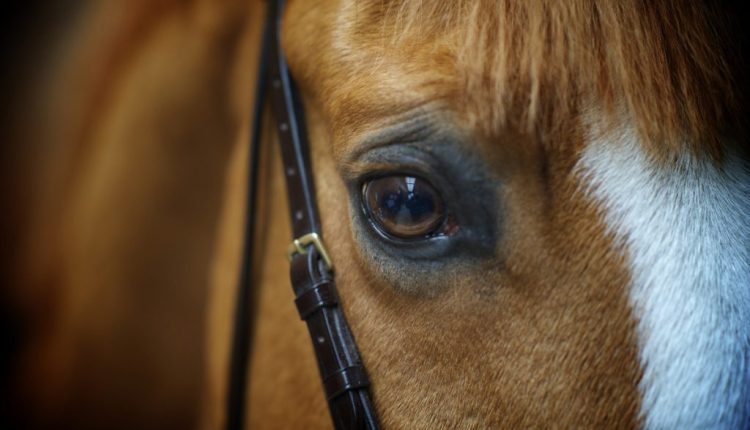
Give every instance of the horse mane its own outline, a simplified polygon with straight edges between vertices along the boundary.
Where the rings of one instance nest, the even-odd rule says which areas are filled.
[[[492,97],[479,103],[486,111],[481,119],[503,126],[512,119],[528,130],[539,124],[555,129],[577,109],[592,105],[604,110],[608,119],[619,121],[629,119],[648,143],[672,149],[685,145],[720,155],[719,139],[740,133],[743,123],[740,105],[742,80],[738,74],[742,67],[734,21],[721,5],[686,0],[597,2],[592,0],[544,1],[464,0],[446,2],[406,1],[380,1],[379,7],[396,43],[417,35],[426,40],[455,33],[453,50],[460,69],[467,71],[464,77],[466,97]]]

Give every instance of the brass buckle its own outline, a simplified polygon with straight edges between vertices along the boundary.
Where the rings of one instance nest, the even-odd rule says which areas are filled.
[[[311,245],[312,244],[317,250],[329,270],[333,271],[333,266],[332,261],[318,233],[312,232],[295,239],[287,248],[287,257],[290,262],[296,254],[307,254],[306,246]]]

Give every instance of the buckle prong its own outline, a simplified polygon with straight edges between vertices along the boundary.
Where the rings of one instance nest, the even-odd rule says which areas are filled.
[[[313,245],[317,250],[329,270],[333,271],[333,266],[332,261],[324,245],[320,236],[316,232],[311,232],[293,240],[293,241],[287,248],[287,257],[290,262],[294,256],[298,254],[307,254],[307,245]]]

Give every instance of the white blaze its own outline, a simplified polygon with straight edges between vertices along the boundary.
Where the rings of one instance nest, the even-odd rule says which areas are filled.
[[[650,160],[632,129],[623,128],[605,135],[593,135],[579,162],[579,172],[585,179],[587,191],[604,209],[605,222],[626,253],[632,278],[629,294],[637,321],[641,366],[642,418],[647,429],[750,429],[750,166],[737,155],[730,152],[720,167],[709,159],[699,160],[687,153],[668,165],[659,165]]]

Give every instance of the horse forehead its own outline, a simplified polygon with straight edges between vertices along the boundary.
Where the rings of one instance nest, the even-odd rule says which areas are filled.
[[[455,93],[459,83],[454,64],[447,57],[447,53],[433,40],[401,45],[397,48],[387,43],[380,32],[363,34],[364,29],[375,21],[362,19],[362,8],[355,2],[322,1],[313,6],[311,2],[292,2],[285,17],[283,42],[290,66],[306,97],[321,109],[331,126],[331,132],[338,135],[333,144],[351,143],[352,139],[340,136],[374,127],[393,116],[436,101],[443,101]]]
[[[429,37],[399,36],[398,24],[381,24],[383,5],[367,6],[367,2],[325,0],[321,2],[292,2],[285,16],[283,42],[289,65],[306,99],[322,112],[327,123],[335,155],[350,151],[362,136],[390,122],[408,118],[408,113],[421,114],[428,110],[441,115],[442,123],[465,135],[470,134],[477,138],[466,142],[480,146],[485,153],[528,150],[528,139],[506,139],[508,134],[533,135],[526,98],[511,96],[497,88],[504,73],[483,74],[476,69],[477,65],[462,57],[457,47],[461,42],[461,31],[431,32]],[[577,115],[566,116],[564,125],[544,133],[556,136],[543,142],[552,145],[577,146]],[[572,158],[576,151],[566,151],[557,154]],[[525,85],[518,84],[520,93],[526,91]]]

